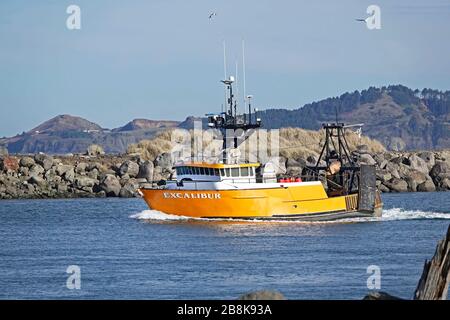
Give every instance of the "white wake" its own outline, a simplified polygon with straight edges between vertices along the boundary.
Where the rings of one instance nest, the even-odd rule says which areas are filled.
[[[184,216],[182,216],[166,214],[162,212],[155,210],[145,210],[138,213],[131,215],[130,218],[142,220],[158,220],[162,221],[181,220],[187,220],[191,218]]]
[[[407,210],[400,208],[384,209],[381,217],[350,218],[332,221],[314,221],[314,222],[294,220],[283,220],[243,219],[218,219],[196,218],[166,214],[162,212],[154,210],[145,210],[129,216],[130,218],[142,220],[165,221],[185,221],[189,220],[198,221],[235,221],[267,223],[279,222],[286,223],[318,224],[325,223],[334,223],[357,222],[385,221],[408,220],[440,219],[450,219],[450,213],[415,210]]]
[[[381,220],[387,221],[396,220],[403,220],[424,219],[450,219],[450,213],[436,212],[431,211],[411,210],[405,210],[401,208],[394,208],[390,209],[384,210],[382,215]]]

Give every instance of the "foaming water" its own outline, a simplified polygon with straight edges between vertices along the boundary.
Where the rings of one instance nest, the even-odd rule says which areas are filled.
[[[390,209],[384,210],[382,215],[381,220],[387,221],[398,220],[412,220],[419,219],[417,220],[426,219],[450,219],[450,214],[448,213],[430,211],[412,210],[407,210],[400,208],[394,208]]]
[[[225,221],[244,222],[265,223],[290,223],[313,224],[345,223],[354,222],[372,222],[385,221],[408,220],[440,219],[450,219],[450,214],[448,213],[428,211],[414,210],[408,210],[401,208],[392,208],[390,209],[383,210],[382,217],[367,217],[342,219],[333,221],[311,221],[289,220],[282,220],[246,219],[235,219],[225,218],[221,219],[195,218],[186,216],[166,214],[156,210],[144,210],[136,214],[130,215],[130,218],[141,220],[160,221],[209,221],[213,222],[218,221],[222,222]]]
[[[166,214],[162,212],[155,210],[144,210],[140,212],[132,215],[130,215],[130,218],[141,220],[152,220],[167,221],[186,220],[190,219],[189,217],[174,215]]]

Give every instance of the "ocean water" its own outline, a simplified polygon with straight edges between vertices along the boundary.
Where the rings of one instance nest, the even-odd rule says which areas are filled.
[[[424,260],[432,257],[438,240],[444,236],[450,221],[450,193],[383,194],[384,217],[375,219],[352,219],[341,222],[316,223],[300,222],[222,221],[195,220],[171,216],[149,210],[141,199],[89,199],[0,201],[0,299],[234,299],[246,292],[259,289],[277,289],[290,299],[361,299],[367,292],[368,266],[379,267],[381,290],[405,298],[411,298],[423,268]],[[67,289],[67,267],[78,265],[80,289]]]

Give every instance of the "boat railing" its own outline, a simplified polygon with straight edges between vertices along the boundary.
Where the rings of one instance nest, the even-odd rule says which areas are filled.
[[[241,178],[235,179],[213,180],[199,180],[201,181],[186,180],[180,181],[172,179],[168,180],[151,181],[143,183],[140,183],[139,188],[156,189],[165,189],[168,185],[172,184],[176,184],[177,186],[181,186],[189,184],[193,184],[195,189],[197,189],[199,183],[219,183],[217,182],[234,184],[247,183],[258,183],[254,176],[253,178]],[[273,179],[263,178],[262,183],[273,182]]]

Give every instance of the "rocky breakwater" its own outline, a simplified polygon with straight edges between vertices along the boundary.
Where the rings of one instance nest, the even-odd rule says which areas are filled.
[[[366,145],[361,145],[351,154],[362,164],[376,165],[377,185],[382,192],[420,192],[443,191],[450,190],[450,150],[438,151],[408,152],[395,152],[391,151],[373,154],[369,154],[369,149]],[[313,155],[308,157],[296,159],[288,158],[281,159],[280,163],[279,174],[282,176],[295,176],[300,174],[305,166],[312,165],[316,163],[317,156]]]
[[[43,154],[14,156],[3,154],[0,158],[0,199],[51,198],[105,197],[132,197],[137,196],[137,188],[141,185],[145,185],[154,180],[163,178],[162,174],[166,174],[171,172],[164,172],[160,167],[156,168],[161,173],[155,172],[154,162],[142,160],[140,157],[100,155],[96,156],[73,156],[55,157]]]
[[[0,199],[45,198],[106,197],[136,197],[138,186],[150,186],[151,181],[174,178],[170,153],[162,153],[152,160],[147,160],[136,154],[114,156],[101,154],[66,156],[51,156],[43,154],[31,155],[16,155],[12,156],[3,151],[0,154]],[[376,165],[377,185],[382,192],[419,192],[442,191],[450,190],[450,151],[394,152],[369,153],[367,145],[359,145],[353,155],[361,163]],[[303,157],[295,158],[279,157],[278,177],[293,177],[303,175],[305,166],[316,164],[317,154]]]

